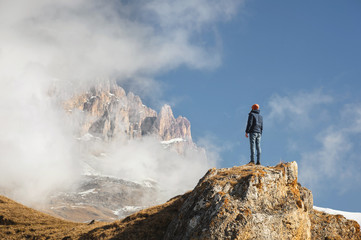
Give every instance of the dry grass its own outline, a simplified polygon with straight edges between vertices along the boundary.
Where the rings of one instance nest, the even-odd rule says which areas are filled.
[[[262,177],[266,175],[267,174],[265,170],[267,167],[255,165],[253,164],[248,164],[246,165],[241,166],[237,166],[230,168],[225,168],[216,170],[214,169],[210,169],[206,175],[206,176],[214,171],[218,171],[216,172],[218,173],[213,176],[209,177],[209,179],[207,182],[211,184],[215,184],[225,186],[226,184],[230,184],[233,187],[238,184],[241,179],[247,179],[244,181],[248,181],[249,178],[256,177]]]
[[[117,216],[110,210],[105,208],[87,205],[76,206],[70,205],[65,205],[64,205],[50,209],[49,207],[38,208],[41,212],[46,213],[54,217],[70,221],[79,222],[89,222],[90,219],[100,219],[104,222],[111,222],[116,220]]]
[[[97,222],[91,225],[66,221],[51,216],[24,206],[0,195],[0,239],[65,239],[80,239],[84,240],[99,239],[161,239],[171,221],[178,213],[179,209],[185,200],[189,196],[189,192],[185,194],[174,198],[164,204],[145,209],[122,220],[109,223],[101,223]]]
[[[109,239],[118,239],[137,240],[141,239],[148,240],[155,240],[162,239],[166,231],[168,226],[174,217],[176,217],[182,204],[189,197],[190,191],[182,196],[178,196],[168,201],[167,203],[142,210],[122,220],[103,226],[98,227],[86,234],[83,234],[80,239],[84,240]]]
[[[69,239],[76,239],[80,235],[93,229],[94,227],[104,225],[104,223],[95,223],[94,225],[90,225],[66,221],[59,219],[24,206],[0,195],[0,239],[62,239],[65,237],[69,237]]]

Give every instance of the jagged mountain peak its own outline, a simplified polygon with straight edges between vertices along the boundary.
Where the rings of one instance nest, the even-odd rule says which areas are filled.
[[[115,81],[100,82],[92,87],[85,93],[81,93],[64,102],[64,107],[70,114],[77,110],[81,112],[82,117],[80,122],[79,135],[91,134],[107,141],[124,136],[130,138],[139,138],[145,135],[154,135],[159,137],[161,141],[167,141],[172,139],[181,138],[192,143],[190,123],[186,118],[179,116],[176,120],[170,105],[166,104],[162,107],[159,114],[154,110],[144,105],[140,97],[131,92],[126,93],[124,89],[118,85]]]
[[[164,141],[168,141],[172,139],[180,138],[185,140],[186,141],[192,142],[191,130],[191,126],[189,121],[185,117],[179,116],[176,120],[174,117],[173,112],[170,106],[171,105],[165,104],[161,109],[158,117],[156,122],[156,126],[158,130],[160,135]]]
[[[164,104],[161,109],[159,115],[161,117],[167,117],[175,119],[174,118],[174,117],[172,109],[170,105],[166,104]]]

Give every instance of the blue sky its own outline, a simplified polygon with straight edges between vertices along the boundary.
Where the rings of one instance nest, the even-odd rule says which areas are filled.
[[[231,20],[217,24],[216,33],[204,35],[204,39],[210,42],[214,41],[215,36],[220,39],[222,47],[220,67],[203,70],[194,69],[183,66],[156,77],[164,86],[163,99],[172,103],[175,115],[185,116],[191,121],[193,138],[198,141],[208,138],[221,154],[220,168],[246,164],[249,160],[249,142],[244,136],[245,123],[252,103],[260,104],[265,123],[265,128],[262,140],[262,165],[274,165],[282,161],[297,161],[299,166],[299,182],[313,190],[315,205],[350,211],[361,211],[360,203],[361,195],[360,122],[361,116],[361,1],[270,1],[254,0],[247,2]]]

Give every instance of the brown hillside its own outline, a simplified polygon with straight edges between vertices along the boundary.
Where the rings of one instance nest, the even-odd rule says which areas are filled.
[[[136,239],[162,239],[169,224],[178,213],[180,207],[189,194],[175,197],[163,205],[156,206],[143,210],[124,219],[110,223],[97,223],[90,225],[82,223],[75,223],[59,219],[24,206],[0,195],[0,239],[68,239],[66,240],[77,239],[87,240],[96,239],[125,239],[129,240]]]
[[[190,192],[183,195],[175,197],[164,204],[142,210],[122,220],[113,222],[113,223],[95,228],[87,233],[82,235],[79,239],[83,240],[112,239],[141,240],[139,239],[156,240],[162,239],[165,233],[169,224],[178,214],[181,207],[190,194]]]
[[[94,225],[90,225],[70,222],[59,219],[24,206],[0,195],[0,239],[73,239],[77,239],[78,236],[85,232],[87,232],[96,227],[103,225],[105,223],[95,223]]]

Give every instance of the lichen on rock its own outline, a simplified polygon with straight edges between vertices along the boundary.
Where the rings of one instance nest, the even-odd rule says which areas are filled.
[[[281,163],[274,167],[257,166],[252,164],[237,167],[220,169],[212,169],[202,178],[181,207],[177,216],[169,225],[164,238],[173,240],[188,239],[303,239],[323,239],[328,233],[319,230],[327,228],[317,221],[319,220],[313,210],[313,199],[311,191],[297,183],[298,171],[297,162]],[[337,233],[348,232],[346,239],[359,239],[360,234],[358,226],[358,233],[355,221],[347,220],[347,230],[333,230]],[[340,222],[332,218],[335,222],[333,226]],[[338,234],[329,234],[334,237]]]

